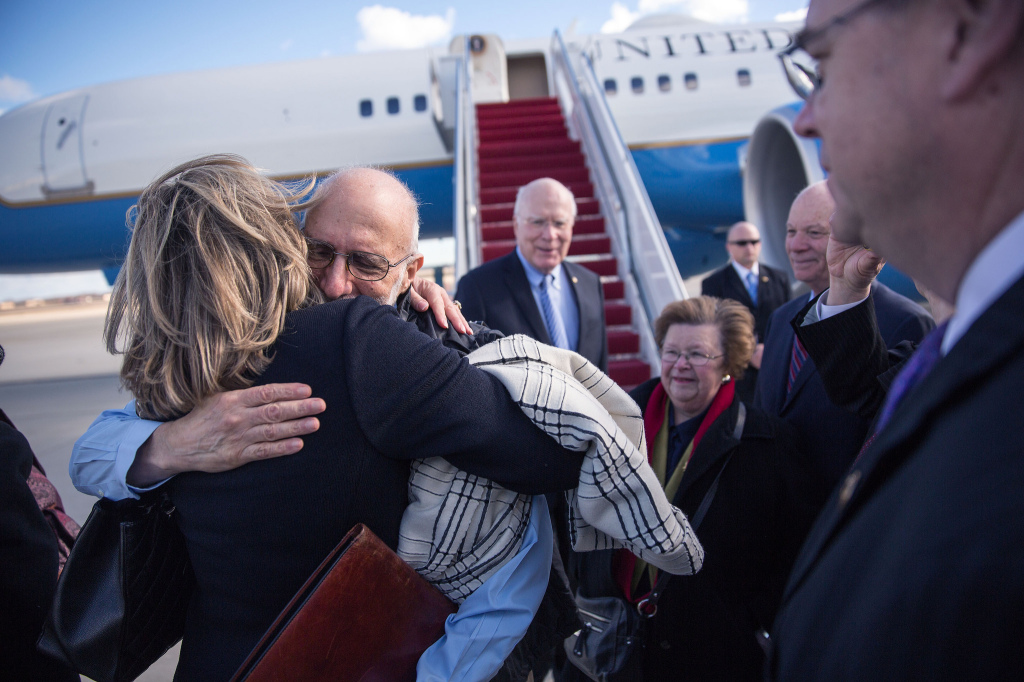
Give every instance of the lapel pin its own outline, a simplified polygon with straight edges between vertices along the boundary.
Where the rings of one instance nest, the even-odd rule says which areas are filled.
[[[839,494],[838,503],[840,508],[844,507],[851,499],[862,475],[860,470],[854,470],[846,477],[843,483]]]
[[[572,279],[573,284],[577,284],[578,282],[578,278],[575,276],[573,276]]]

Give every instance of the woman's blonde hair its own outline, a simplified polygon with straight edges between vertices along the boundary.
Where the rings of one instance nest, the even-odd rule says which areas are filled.
[[[127,215],[132,236],[126,260],[114,285],[103,335],[109,353],[124,353],[121,382],[135,397],[139,415],[148,418],[168,419],[188,413],[202,399],[217,392],[248,387],[270,362],[269,350],[284,327],[285,314],[319,298],[306,261],[306,245],[295,214],[312,206],[302,200],[312,193],[314,178],[287,187],[267,178],[245,160],[234,155],[212,155],[177,166],[147,187]]]
[[[724,357],[723,368],[725,373],[737,379],[741,378],[752,356],[755,344],[753,316],[743,304],[730,299],[721,299],[709,296],[699,296],[668,304],[654,322],[656,343],[660,349],[670,327],[675,324],[698,325],[710,324],[717,328],[721,338]]]

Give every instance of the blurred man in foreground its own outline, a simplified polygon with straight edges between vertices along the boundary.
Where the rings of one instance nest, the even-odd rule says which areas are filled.
[[[837,205],[832,228],[840,242],[865,245],[957,307],[952,319],[924,340],[890,388],[875,433],[818,519],[794,567],[773,632],[772,678],[784,680],[979,680],[1024,679],[1024,494],[1024,463],[1019,416],[1024,409],[1024,259],[1024,50],[1024,2],[1018,0],[855,1],[811,0],[806,26],[789,53],[802,48],[818,61],[818,72],[798,70],[795,53],[784,57],[792,83],[807,102],[794,124],[799,133],[821,139],[821,155]],[[865,301],[840,314],[855,316]]]

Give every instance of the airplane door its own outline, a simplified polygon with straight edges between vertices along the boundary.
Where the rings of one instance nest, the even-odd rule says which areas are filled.
[[[509,102],[508,77],[506,55],[503,44],[498,36],[493,34],[475,34],[468,37],[470,56],[472,67],[472,89],[474,103]],[[457,54],[463,49],[462,37],[456,37],[450,44],[450,52]]]
[[[42,136],[42,156],[44,176],[43,192],[45,196],[87,194],[93,192],[93,183],[87,179],[84,161],[82,129],[86,107],[88,103],[88,95],[81,94],[63,98],[50,105],[44,118]]]

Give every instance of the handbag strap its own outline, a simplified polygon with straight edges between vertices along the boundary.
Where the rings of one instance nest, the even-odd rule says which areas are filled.
[[[728,453],[719,471],[690,521],[691,528],[695,531],[701,524],[716,494],[720,479],[735,451],[735,449]],[[637,608],[641,615],[649,618],[654,616],[657,610],[657,605],[666,586],[672,576],[667,571],[661,571],[650,594],[644,599],[637,603]],[[746,406],[740,401],[738,408],[737,420],[733,433],[734,440],[740,441],[745,425],[746,413]]]

